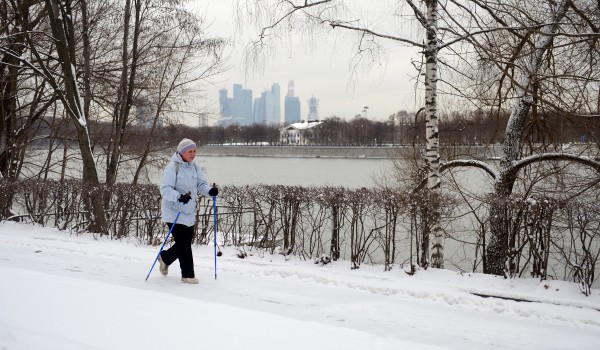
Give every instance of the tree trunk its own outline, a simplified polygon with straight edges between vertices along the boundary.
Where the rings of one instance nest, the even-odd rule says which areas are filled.
[[[524,125],[533,104],[532,88],[536,83],[536,75],[541,65],[545,53],[552,47],[553,35],[557,31],[561,19],[565,16],[568,6],[569,0],[564,0],[557,5],[555,16],[541,28],[539,36],[535,42],[535,49],[531,54],[528,61],[523,65],[527,70],[522,73],[522,78],[517,84],[518,101],[509,118],[506,130],[503,146],[503,154],[500,164],[500,173],[495,185],[496,200],[490,209],[490,231],[491,235],[489,243],[486,249],[486,263],[484,273],[507,276],[508,269],[511,265],[509,249],[510,227],[506,203],[512,193],[518,170],[513,167],[514,162],[518,159]]]
[[[428,190],[432,192],[439,192],[441,186],[440,173],[440,158],[439,145],[437,89],[438,75],[437,71],[438,67],[438,40],[437,38],[438,4],[437,0],[427,0],[427,47],[425,51],[426,68],[425,83],[426,94],[425,98],[426,118],[426,156],[427,178]],[[430,216],[427,221],[429,225],[429,229],[433,236],[431,253],[431,266],[435,268],[443,268],[444,264],[443,245],[443,232],[440,226],[440,220],[441,218],[439,204],[434,200],[430,212]]]
[[[122,62],[122,71],[119,92],[120,95],[119,99],[120,103],[115,113],[114,130],[114,137],[112,141],[106,173],[106,181],[108,185],[115,184],[118,172],[118,168],[121,157],[124,144],[125,133],[133,100],[133,94],[138,56],[138,45],[141,23],[141,2],[138,0],[134,0],[135,14],[131,59],[131,65],[129,58],[129,29],[131,22],[131,0],[127,0],[125,6],[123,39],[121,64]]]
[[[332,211],[332,234],[330,248],[330,255],[332,260],[336,261],[340,258],[341,252],[340,242],[341,220],[342,220],[340,210],[340,203],[333,203],[331,207]]]
[[[80,0],[82,28],[81,34],[83,46],[83,88],[84,92],[83,97],[83,109],[85,117],[89,115],[91,100],[91,62],[90,58],[91,52],[90,46],[89,29],[90,24],[88,19],[87,2],[86,0]]]
[[[116,176],[121,153],[120,147],[122,134],[121,129],[124,122],[123,118],[127,108],[127,103],[126,99],[127,93],[127,84],[129,72],[129,59],[128,55],[129,45],[129,31],[131,20],[131,0],[125,0],[123,31],[123,38],[121,52],[121,72],[120,85],[118,90],[119,98],[119,103],[114,113],[113,127],[114,127],[113,135],[108,150],[109,150],[107,162],[106,175],[106,180],[107,184],[114,184],[116,180]]]
[[[66,0],[64,4],[57,0],[45,0],[53,36],[55,40],[57,53],[64,77],[64,91],[61,98],[68,115],[73,119],[76,128],[79,147],[81,154],[83,166],[83,181],[87,188],[91,189],[100,185],[95,162],[93,157],[87,125],[87,117],[81,104],[81,97],[77,84],[75,68],[76,64],[76,55],[75,51],[76,43],[70,2]],[[86,191],[84,201],[90,205],[90,224],[89,229],[95,232],[106,233],[107,229],[106,215],[103,204],[102,196],[92,195]]]
[[[0,116],[1,120],[0,125],[0,171],[3,178],[17,178],[15,156],[19,154],[17,138],[17,115],[16,115],[18,95],[18,86],[19,72],[22,67],[19,57],[23,54],[25,38],[21,33],[31,30],[32,26],[29,21],[29,2],[24,2],[17,4],[13,4],[14,18],[8,18],[8,2],[2,5],[3,12],[2,17],[3,31],[1,35],[6,37],[9,43],[7,48],[12,53],[5,53],[2,57],[2,62],[0,62]],[[8,24],[12,21],[14,26]]]

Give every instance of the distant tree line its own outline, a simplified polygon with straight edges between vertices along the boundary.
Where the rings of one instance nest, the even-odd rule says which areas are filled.
[[[307,145],[332,146],[390,146],[423,144],[425,133],[425,122],[423,113],[409,113],[402,111],[391,116],[385,121],[368,119],[358,116],[348,120],[335,116],[323,119],[319,125],[305,131]],[[171,148],[185,137],[194,139],[199,145],[222,144],[251,145],[280,145],[280,130],[284,125],[272,125],[264,124],[192,127],[188,125],[171,123],[153,129],[143,124],[132,126],[123,144],[126,152],[134,154],[143,154],[147,140],[153,140],[155,150]],[[441,146],[482,146],[501,143],[504,136],[503,130],[498,128],[499,124],[505,124],[509,116],[507,113],[499,115],[478,111],[462,114],[442,115],[440,122]],[[572,143],[582,143],[598,145],[600,141],[600,118],[566,120],[560,116],[552,115],[539,116],[535,123],[529,126],[533,135],[527,140],[531,147],[542,145],[549,148]],[[112,126],[110,122],[91,121],[91,129],[95,131],[89,136],[96,151],[106,151],[110,143]],[[37,126],[37,145],[45,144],[52,137],[50,120],[45,120]]]
[[[373,120],[358,116],[349,120],[334,116],[323,119],[321,124],[305,131],[309,145],[332,146],[385,146],[423,144],[425,136],[425,122],[423,113],[409,113],[401,111],[385,120]],[[162,134],[167,144],[174,145],[184,137],[191,137],[201,145],[212,144],[231,144],[250,145],[263,144],[276,145],[280,144],[279,133],[282,125],[255,124],[247,126],[234,124],[227,126],[192,127],[183,125],[168,125]],[[440,119],[441,146],[468,145],[488,145],[501,143],[504,137],[504,130],[498,126],[506,124],[509,114],[484,113],[483,110],[461,114],[442,115]],[[528,139],[531,145],[542,144],[549,147],[570,143],[583,143],[600,144],[600,118],[594,118],[565,120],[562,116],[553,114],[539,116],[535,123],[529,126],[534,136]],[[144,138],[144,127],[135,132]]]

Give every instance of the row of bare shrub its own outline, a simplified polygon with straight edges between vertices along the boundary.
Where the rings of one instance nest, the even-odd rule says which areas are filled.
[[[577,201],[561,201],[547,197],[530,197],[526,199],[514,198],[505,203],[504,222],[510,226],[510,234],[508,238],[508,250],[507,269],[511,277],[524,276],[538,277],[542,280],[559,277],[579,283],[581,291],[588,296],[595,281],[595,271],[600,262],[600,208],[595,201],[587,198]]]
[[[218,221],[219,245],[235,246],[239,255],[243,257],[248,249],[309,259],[324,263],[340,259],[349,261],[353,270],[364,263],[383,264],[386,271],[397,265],[407,265],[413,273],[415,266],[427,267],[430,244],[428,222],[433,202],[442,208],[442,222],[447,231],[446,244],[459,244],[471,258],[485,264],[484,253],[489,221],[483,222],[481,231],[474,234],[475,242],[463,240],[460,232],[452,232],[450,213],[457,202],[425,192],[417,194],[388,189],[350,189],[339,187],[316,187],[256,185],[222,187],[218,200]],[[569,279],[579,283],[584,293],[588,294],[594,282],[600,254],[600,208],[592,203],[576,202],[559,202],[550,198],[520,200],[515,198],[506,203],[506,222],[511,228],[507,265],[513,276]],[[166,227],[160,220],[160,194],[156,185],[138,185],[118,184],[109,188],[89,188],[77,181],[46,181],[32,180],[13,182],[2,180],[0,184],[0,208],[3,219],[26,219],[32,222],[78,233],[85,231],[93,218],[88,215],[87,199],[92,196],[104,196],[109,218],[109,234],[112,238],[133,240],[145,244],[160,244],[165,237]],[[208,244],[212,242],[213,222],[213,205],[210,199],[201,198],[197,209],[195,244]],[[447,266],[462,267],[447,254]]]
[[[229,186],[222,189],[219,197],[218,230],[222,236],[221,244],[235,246],[242,250],[246,247],[257,247],[273,253],[277,251],[285,255],[295,255],[305,259],[350,260],[353,268],[359,268],[362,262],[385,264],[387,271],[395,264],[400,248],[396,245],[408,235],[406,227],[417,236],[415,240],[416,263],[420,265],[420,257],[428,253],[428,241],[416,233],[427,232],[427,198],[388,190],[361,189],[353,190],[340,187],[256,186]],[[109,220],[109,235],[115,239],[127,238],[148,244],[157,244],[165,235],[165,226],[160,223],[160,194],[156,185],[138,185],[118,184],[110,188],[100,187],[87,187],[79,181],[53,181],[31,180],[12,182],[0,180],[0,209],[3,219],[24,220],[77,233],[86,231],[93,219],[88,213],[89,197],[104,196]],[[209,199],[201,198],[197,207],[196,244],[206,244],[211,241],[213,207]],[[411,222],[409,226],[403,227],[400,222]]]

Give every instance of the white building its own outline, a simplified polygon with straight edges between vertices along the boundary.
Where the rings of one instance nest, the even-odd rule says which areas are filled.
[[[281,144],[288,145],[310,145],[313,134],[313,130],[311,129],[321,124],[321,122],[315,121],[307,122],[294,123],[284,127],[280,129],[280,140]]]

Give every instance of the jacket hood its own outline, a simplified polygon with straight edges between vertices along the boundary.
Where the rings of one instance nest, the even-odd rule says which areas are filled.
[[[187,163],[182,159],[180,154],[176,152],[175,151],[171,158],[171,162],[172,161],[183,164]]]

